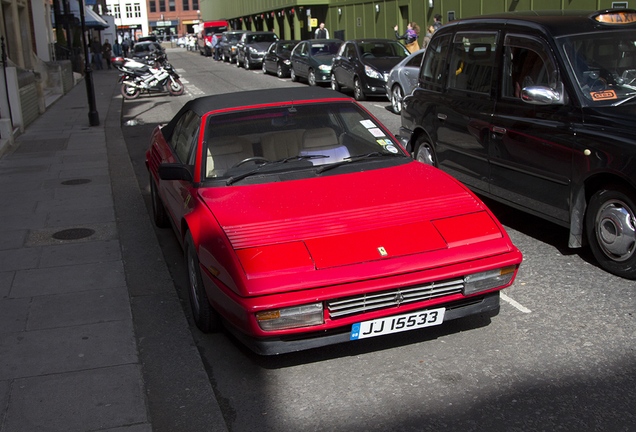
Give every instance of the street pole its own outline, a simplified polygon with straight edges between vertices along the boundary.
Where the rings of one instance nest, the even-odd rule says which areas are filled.
[[[95,94],[92,76],[92,70],[88,61],[88,48],[86,40],[86,32],[84,6],[84,0],[78,0],[80,14],[82,33],[82,40],[85,57],[85,77],[89,107],[89,112],[88,114],[90,127],[99,125],[99,115],[96,108]]]

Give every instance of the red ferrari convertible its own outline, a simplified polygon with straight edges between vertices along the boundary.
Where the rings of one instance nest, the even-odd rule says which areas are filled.
[[[439,170],[411,159],[383,125],[354,100],[325,88],[286,88],[209,96],[189,101],[167,125],[155,129],[146,162],[149,170],[154,222],[161,227],[172,226],[183,246],[189,275],[189,297],[195,323],[204,332],[216,330],[222,323],[245,344],[259,354],[276,354],[412,330],[475,314],[496,314],[499,309],[499,291],[512,283],[523,257],[488,208],[461,183]]]

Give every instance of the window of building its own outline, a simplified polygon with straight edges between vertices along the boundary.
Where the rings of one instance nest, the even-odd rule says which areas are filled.
[[[125,4],[126,19],[127,18],[133,18],[132,5],[133,4]]]
[[[192,0],[192,10],[199,10],[199,0]]]
[[[176,11],[176,4],[175,0],[169,0],[169,11],[174,12],[172,11]]]
[[[118,5],[113,5],[113,16],[117,19],[121,19],[120,8],[121,7],[117,4]]]
[[[154,0],[150,0],[149,3],[149,9],[151,13],[155,13],[156,11],[156,1]]]
[[[183,0],[183,2],[182,7],[184,11],[188,11],[190,10],[189,7],[189,0]]]
[[[165,12],[166,10],[165,0],[159,0],[159,8],[160,12]]]
[[[141,16],[141,7],[140,3],[135,3],[134,6],[134,17],[136,18],[140,18]]]

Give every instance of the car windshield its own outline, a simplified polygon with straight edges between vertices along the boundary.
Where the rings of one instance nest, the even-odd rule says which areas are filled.
[[[331,101],[323,103],[296,103],[209,116],[206,121],[204,140],[203,169],[206,179],[230,179],[230,183],[257,168],[260,174],[272,172],[296,172],[309,169],[312,175],[317,175],[315,166],[339,165],[357,161],[362,154],[365,161],[387,156],[407,156],[400,148],[394,138],[376,120],[352,102]]]
[[[242,33],[235,33],[231,34],[226,34],[227,41],[232,42],[238,42],[240,39],[242,35]]]
[[[336,55],[340,47],[341,43],[339,42],[332,42],[328,43],[312,43],[311,48],[311,56],[329,55]]]
[[[279,43],[277,47],[277,52],[280,53],[288,53],[292,51],[296,44],[296,42],[286,42],[284,43]]]
[[[215,26],[211,27],[205,27],[204,32],[205,36],[208,37],[213,36],[211,35],[227,31],[227,26]]]
[[[267,34],[261,34],[249,35],[246,42],[249,43],[272,42],[274,42],[279,38],[274,34],[269,34],[265,33]]]
[[[394,41],[383,41],[381,42],[363,42],[358,44],[360,55],[364,58],[400,57],[401,58],[405,58],[410,54],[402,44]]]
[[[613,105],[632,100],[636,93],[636,31],[611,31],[602,33],[597,32],[588,34],[565,37],[560,40],[562,48],[568,61],[568,65],[576,79],[579,90],[587,103],[593,105]]]

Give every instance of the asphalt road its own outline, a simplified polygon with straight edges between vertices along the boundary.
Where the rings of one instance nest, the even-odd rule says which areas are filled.
[[[636,431],[636,283],[609,274],[596,266],[589,250],[568,250],[566,229],[487,200],[487,202],[525,257],[514,286],[504,290],[500,314],[493,318],[474,317],[431,328],[275,357],[259,357],[248,350],[225,331],[204,335],[192,324],[193,334],[230,431],[423,431],[510,431],[559,430]],[[169,60],[181,74],[187,90],[182,97],[154,96],[124,102],[124,136],[150,213],[148,177],[144,164],[144,155],[153,126],[168,121],[187,99],[203,95],[261,88],[307,85],[264,75],[260,70],[248,71],[182,50],[168,50]],[[181,250],[171,230],[155,230],[188,318],[185,269]],[[394,133],[399,129],[399,117],[388,110],[388,100],[379,98],[363,104]]]

